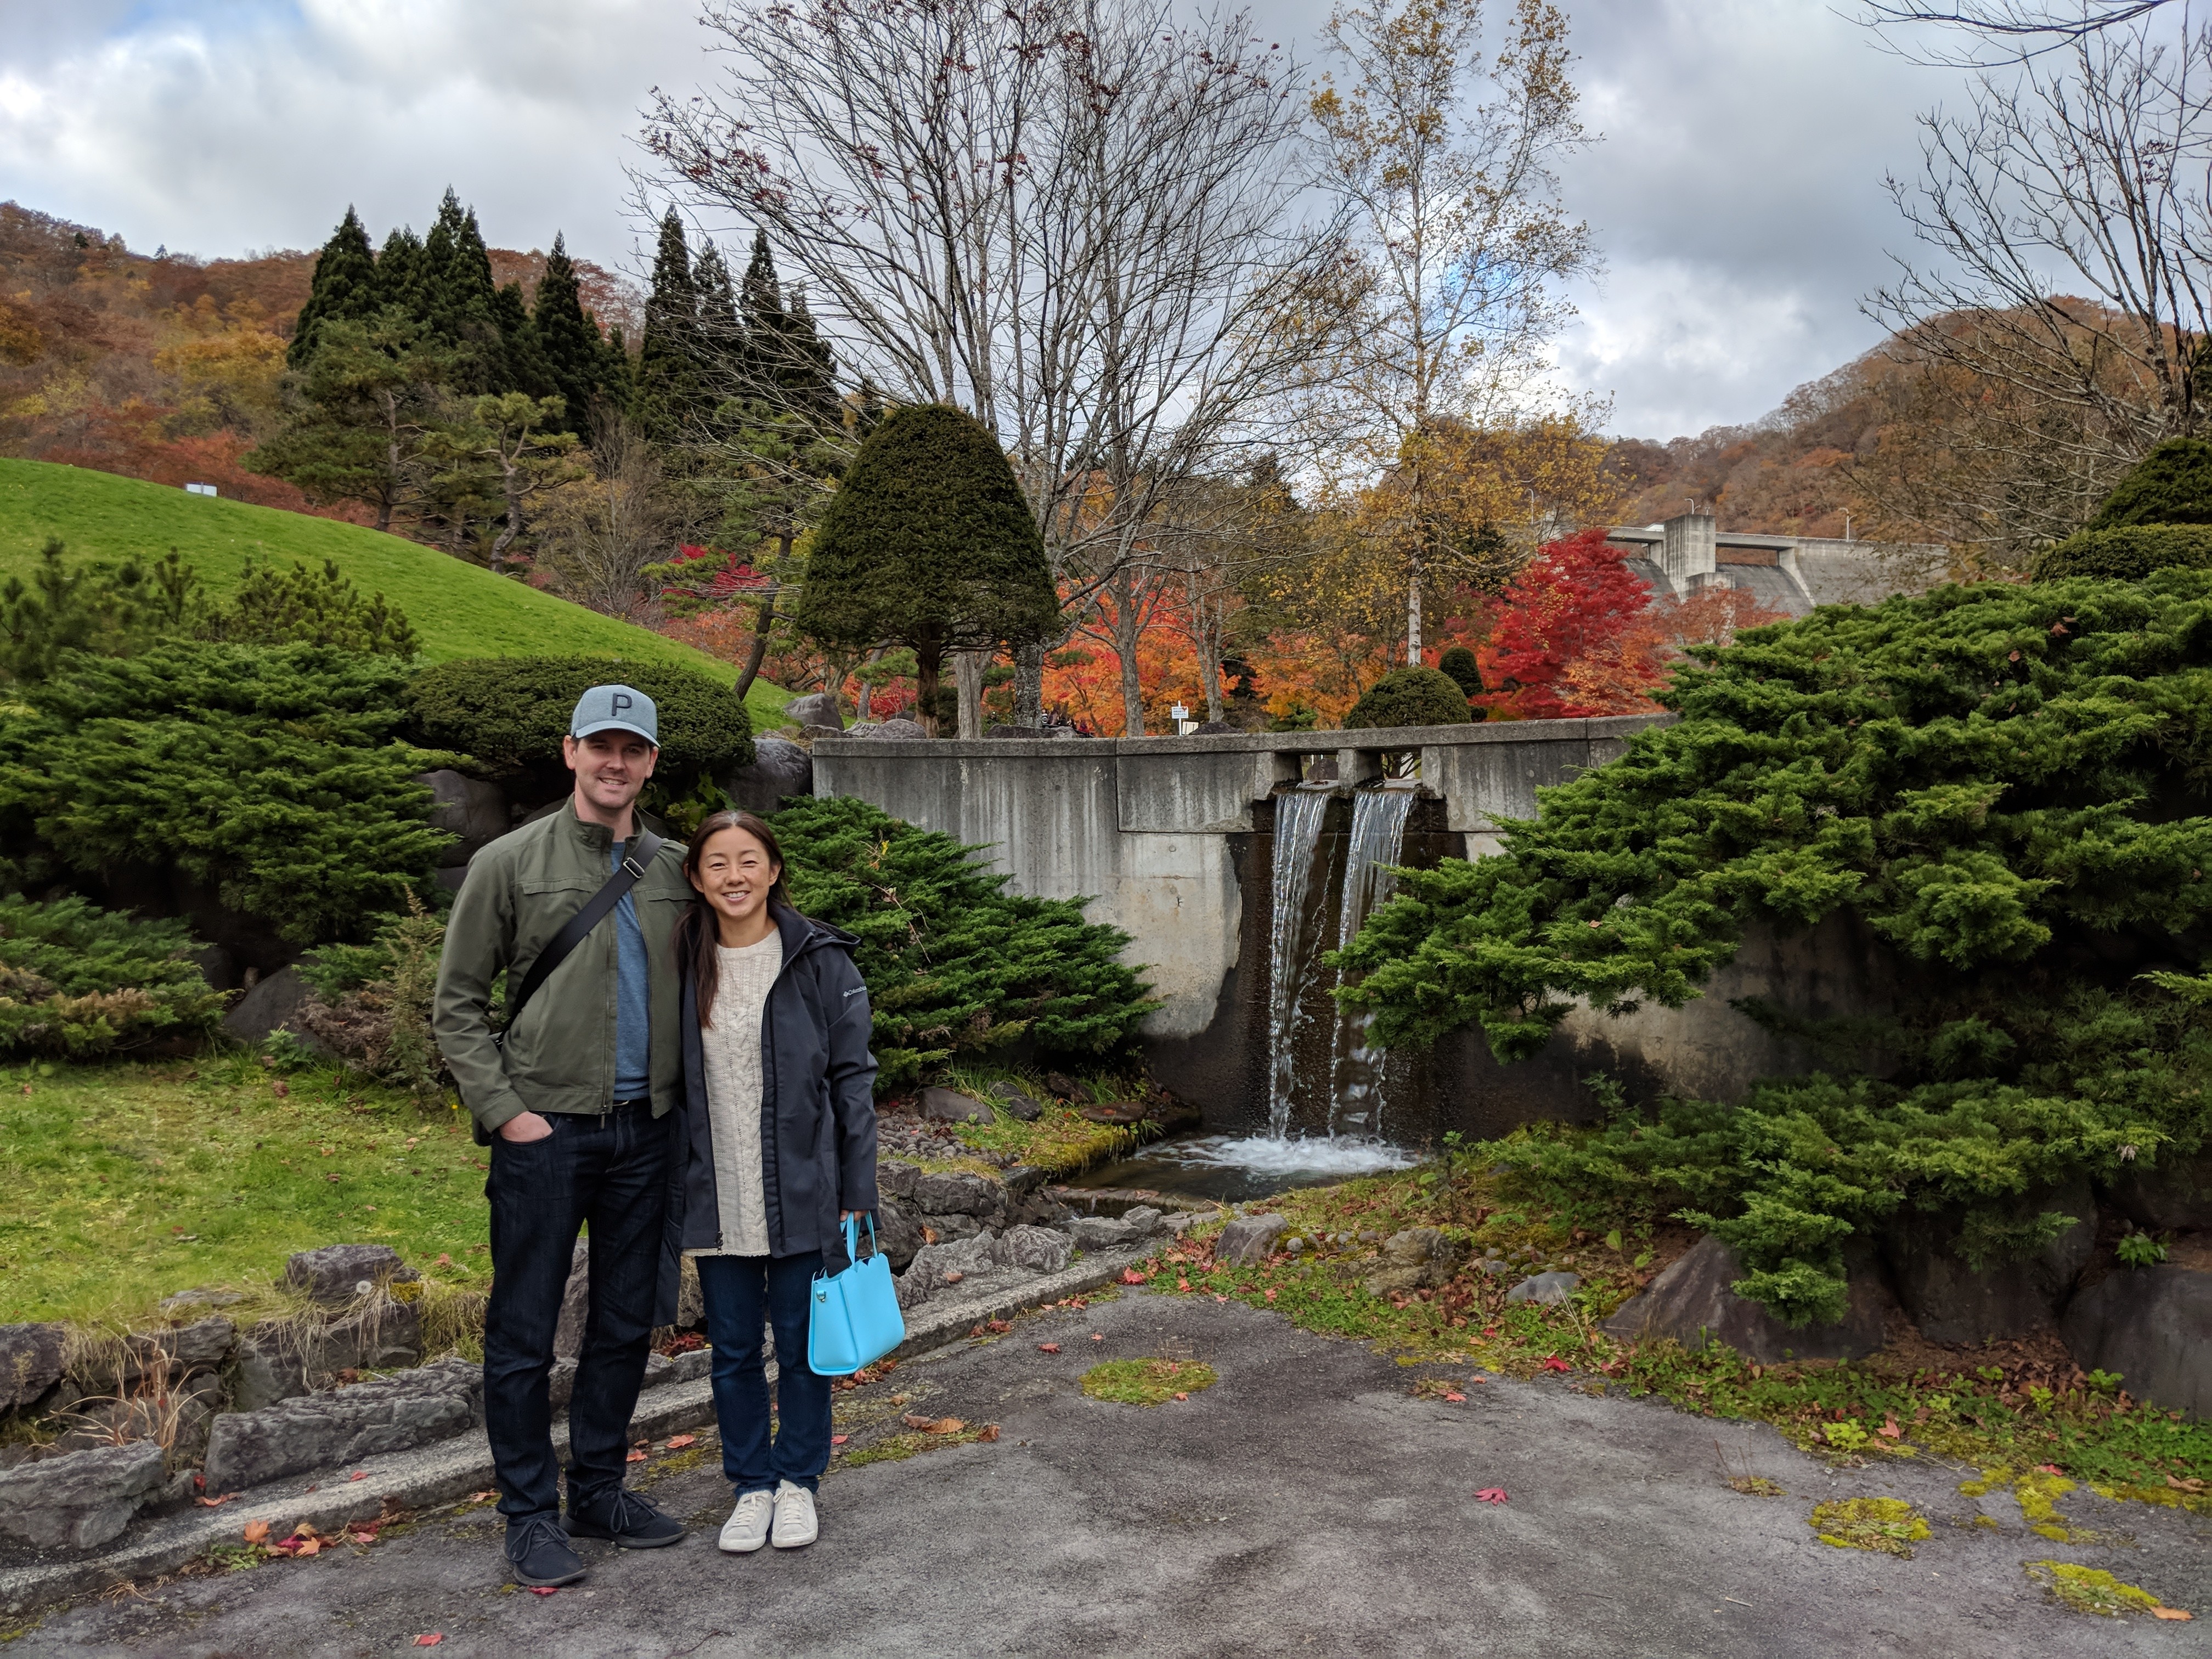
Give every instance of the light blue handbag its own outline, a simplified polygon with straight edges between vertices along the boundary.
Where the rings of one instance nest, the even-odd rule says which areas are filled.
[[[812,1279],[807,1352],[808,1368],[819,1376],[848,1376],[895,1349],[904,1340],[905,1329],[888,1258],[878,1249],[872,1214],[868,1217],[869,1255],[864,1260],[859,1255],[857,1221],[848,1217],[843,1224],[848,1268],[833,1277],[818,1272]]]

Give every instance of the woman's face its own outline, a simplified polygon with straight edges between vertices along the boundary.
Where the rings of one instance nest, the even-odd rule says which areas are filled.
[[[720,918],[742,921],[758,915],[781,870],[757,836],[742,828],[732,826],[715,832],[705,843],[690,880]]]

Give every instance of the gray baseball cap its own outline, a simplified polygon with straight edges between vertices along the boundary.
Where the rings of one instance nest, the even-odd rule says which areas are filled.
[[[656,706],[651,698],[625,684],[592,686],[581,695],[571,717],[570,736],[580,739],[605,731],[617,730],[634,733],[658,748]]]

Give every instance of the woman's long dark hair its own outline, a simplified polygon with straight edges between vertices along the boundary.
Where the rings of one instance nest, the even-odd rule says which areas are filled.
[[[716,915],[705,896],[694,887],[694,899],[672,929],[672,943],[679,975],[688,972],[694,983],[701,1028],[709,1027],[719,983],[719,927]],[[784,886],[785,861],[775,833],[761,817],[747,811],[726,810],[710,813],[700,824],[689,841],[683,867],[688,880],[696,876],[705,847],[713,836],[731,828],[743,830],[760,842],[778,872],[766,898],[771,915],[781,909],[797,913]]]

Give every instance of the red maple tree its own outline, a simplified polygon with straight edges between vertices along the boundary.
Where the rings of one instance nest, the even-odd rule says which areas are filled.
[[[1488,638],[1477,651],[1485,684],[1498,688],[1474,700],[1506,719],[1567,718],[1632,712],[1651,707],[1644,693],[1665,678],[1668,651],[1661,635],[1645,624],[1652,593],[1649,584],[1624,568],[1622,550],[1607,545],[1607,528],[1597,526],[1544,545],[1492,606]]]

